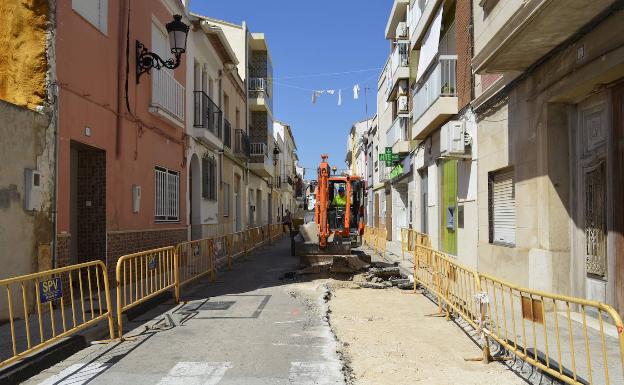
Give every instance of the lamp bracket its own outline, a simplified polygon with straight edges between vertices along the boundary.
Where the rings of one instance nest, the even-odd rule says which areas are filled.
[[[159,55],[149,51],[145,45],[137,40],[136,43],[136,83],[139,83],[140,76],[144,73],[148,73],[153,68],[159,70],[164,67],[164,68],[175,69],[180,65],[181,53],[174,54],[175,57],[164,61]]]

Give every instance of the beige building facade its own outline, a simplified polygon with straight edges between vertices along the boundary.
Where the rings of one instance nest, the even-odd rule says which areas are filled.
[[[624,66],[622,5],[612,1],[524,1],[478,2],[473,2],[475,26],[475,40],[473,66],[476,76],[474,108],[477,114],[479,146],[478,189],[479,223],[479,269],[532,288],[593,299],[614,305],[620,313],[624,313],[624,261],[622,249],[622,170],[623,94]],[[557,32],[550,32],[549,26],[555,24]]]

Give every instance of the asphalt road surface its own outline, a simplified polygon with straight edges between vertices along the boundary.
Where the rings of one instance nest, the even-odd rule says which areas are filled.
[[[305,292],[296,291],[295,286],[279,278],[297,267],[297,259],[290,256],[289,240],[283,239],[273,246],[269,246],[237,261],[232,271],[220,273],[216,283],[200,282],[182,290],[182,296],[186,303],[164,303],[129,323],[125,336],[137,337],[132,340],[91,346],[25,382],[29,385],[73,385],[94,384],[169,385],[185,384],[190,385],[271,384],[332,385],[344,383],[341,364],[336,355],[336,343],[328,325],[324,320],[323,289],[320,285]]]

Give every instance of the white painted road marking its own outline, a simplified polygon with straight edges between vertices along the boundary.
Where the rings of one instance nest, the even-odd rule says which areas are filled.
[[[109,365],[96,362],[87,364],[81,363],[72,365],[63,370],[59,373],[47,379],[38,385],[81,385],[89,383],[94,378],[109,367]]]
[[[335,385],[344,384],[343,379],[337,375],[341,373],[339,366],[335,363],[327,362],[291,362],[291,366],[289,376],[289,383],[299,385]]]
[[[162,378],[158,385],[217,385],[223,377],[228,369],[232,367],[231,362],[179,362],[172,368],[166,377]]]

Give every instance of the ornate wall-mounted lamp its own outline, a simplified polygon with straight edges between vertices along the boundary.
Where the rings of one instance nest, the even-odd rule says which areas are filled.
[[[166,29],[168,33],[171,52],[175,57],[167,60],[163,59],[155,53],[149,51],[145,45],[137,40],[136,45],[136,59],[137,63],[136,74],[136,83],[139,84],[139,79],[141,74],[148,72],[153,68],[159,70],[163,67],[171,69],[177,68],[180,64],[181,55],[185,52],[189,26],[181,22],[182,16],[178,15],[173,15],[174,20],[166,25]]]
[[[279,160],[279,157],[280,151],[278,147],[274,147],[273,154],[273,160],[274,166],[276,166]]]

